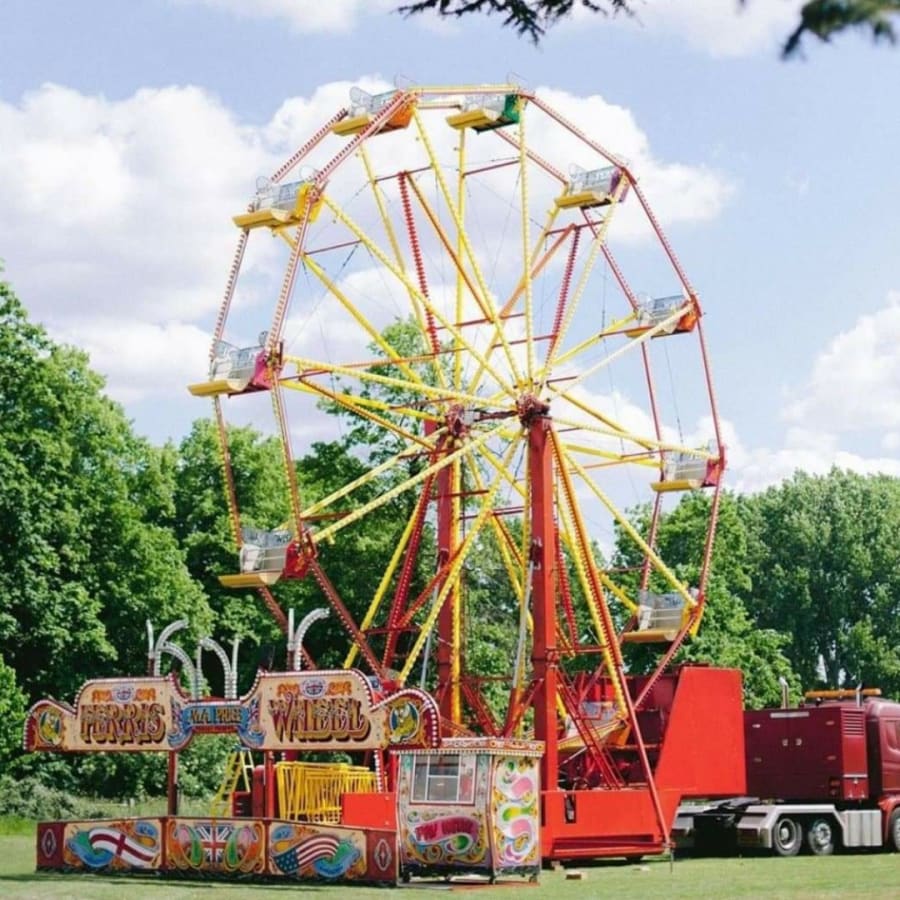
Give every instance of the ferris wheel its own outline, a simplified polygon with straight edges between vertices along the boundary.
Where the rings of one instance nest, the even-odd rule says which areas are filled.
[[[279,590],[290,580],[310,579],[347,633],[346,666],[360,666],[385,683],[422,683],[434,691],[448,733],[531,734],[547,743],[550,773],[578,754],[584,778],[615,780],[602,748],[638,730],[636,715],[647,689],[701,620],[725,459],[697,296],[627,163],[539,97],[515,84],[467,87],[409,87],[372,95],[361,89],[270,177],[260,179],[248,209],[233,218],[240,234],[215,332],[208,380],[190,387],[194,394],[214,397],[238,557],[224,585],[257,589],[282,623]],[[225,410],[237,410],[250,394],[271,398],[261,409],[282,442],[289,521],[250,525],[243,520],[230,460]],[[391,509],[392,545],[362,607],[345,602],[319,551]],[[705,543],[693,564],[676,572],[656,547],[659,521],[681,492],[709,488]],[[367,441],[354,449],[363,470],[316,496],[306,496],[296,462],[314,441],[343,438],[357,426]],[[488,677],[474,665],[468,648],[479,616],[473,583],[488,555],[495,562],[487,615],[509,635],[505,673]],[[634,696],[624,685],[630,644],[657,648],[643,693]],[[246,263],[256,241],[268,266]],[[603,702],[590,702],[598,679],[604,682]]]

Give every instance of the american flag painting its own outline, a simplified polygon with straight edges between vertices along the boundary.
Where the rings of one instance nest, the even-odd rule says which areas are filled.
[[[325,834],[315,834],[306,838],[284,851],[273,856],[273,860],[276,866],[287,875],[295,875],[302,869],[309,866],[318,860],[333,857],[340,844],[340,839],[333,835]]]

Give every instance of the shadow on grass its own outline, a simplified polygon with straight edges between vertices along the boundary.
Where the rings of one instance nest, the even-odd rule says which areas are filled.
[[[110,874],[99,875],[81,871],[63,872],[35,872],[15,874],[0,874],[0,896],[3,896],[2,884],[30,884],[51,883],[71,885],[91,885],[104,886],[111,889],[120,888],[126,884],[143,887],[158,887],[164,890],[180,887],[192,890],[245,890],[254,886],[276,891],[296,891],[301,888],[305,891],[320,892],[334,886],[307,882],[287,882],[283,879],[240,879],[221,877],[190,878],[157,874],[138,875],[134,873]]]

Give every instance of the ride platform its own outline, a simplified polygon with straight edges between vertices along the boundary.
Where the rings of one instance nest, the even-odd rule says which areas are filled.
[[[719,460],[694,457],[681,453],[673,462],[667,464],[664,469],[664,479],[650,483],[651,489],[657,493],[662,493],[694,490],[715,487],[719,482],[723,466]]]
[[[339,136],[352,136],[362,132],[370,126],[375,117],[374,113],[366,112],[361,114],[345,118],[332,126],[332,133]],[[407,128],[412,120],[413,110],[413,104],[410,103],[399,110],[386,121],[374,134],[381,134]]]
[[[675,297],[659,298],[653,300],[639,308],[636,325],[625,329],[626,336],[633,339],[641,336],[669,317],[681,307],[686,307],[684,314],[664,329],[653,335],[654,338],[693,331],[699,319],[696,303],[688,301],[680,295]]]
[[[303,181],[280,185],[265,185],[258,193],[250,210],[234,216],[232,220],[237,227],[249,230],[265,227],[275,230],[299,225],[305,218],[312,223],[318,216],[322,206],[322,196],[310,198],[309,194],[314,185],[313,181]]]
[[[561,209],[579,208],[585,209],[610,205],[612,202],[612,194],[607,192],[591,190],[585,190],[571,193],[567,192],[557,197],[554,202],[557,207]]]
[[[517,124],[520,120],[524,100],[515,94],[484,98],[477,96],[470,98],[465,108],[460,112],[447,117],[446,121],[452,127],[459,130],[471,128],[478,133],[497,129],[512,124]]]
[[[264,571],[244,572],[235,574],[218,576],[218,580],[222,586],[232,588],[259,587],[275,585],[281,578],[283,574],[281,570],[276,571]]]
[[[204,397],[219,396],[225,394],[239,394],[245,392],[250,380],[251,379],[222,378],[188,385],[188,390],[193,396]]]

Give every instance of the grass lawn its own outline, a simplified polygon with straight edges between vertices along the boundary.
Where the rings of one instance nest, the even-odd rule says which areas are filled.
[[[576,867],[584,876],[582,880],[568,880],[564,871],[545,871],[537,886],[520,879],[510,879],[493,886],[437,882],[417,883],[396,889],[280,883],[260,884],[186,881],[155,878],[112,877],[34,873],[34,834],[0,835],[0,898],[124,898],[128,900],[182,898],[283,898],[290,892],[313,892],[327,900],[370,900],[395,895],[411,898],[434,896],[435,892],[478,894],[487,900],[507,898],[569,900],[613,896],[638,897],[642,900],[689,898],[766,898],[900,898],[900,854],[860,854],[822,858],[802,857],[786,860],[765,857],[740,859],[683,859],[670,868],[668,861],[653,860],[637,865],[602,864]]]

